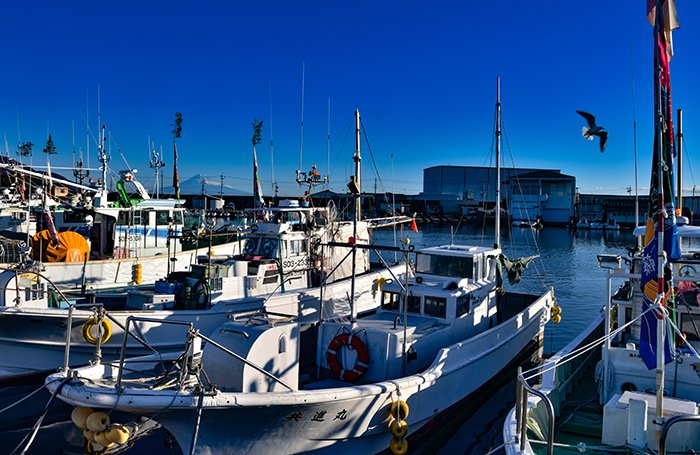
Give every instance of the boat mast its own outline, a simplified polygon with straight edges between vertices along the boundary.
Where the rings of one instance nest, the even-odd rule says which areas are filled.
[[[358,109],[355,113],[356,127],[356,149],[353,158],[355,162],[355,176],[351,181],[349,187],[354,196],[355,206],[353,225],[353,244],[351,257],[352,263],[352,275],[350,295],[351,323],[354,330],[357,318],[357,310],[355,304],[355,288],[357,245],[357,223],[361,217],[361,195],[360,172],[360,164],[361,160],[360,149],[360,114]]]
[[[664,237],[664,205],[663,180],[664,165],[663,148],[664,138],[661,77],[661,48],[658,44],[654,46],[655,52],[654,64],[655,68],[655,82],[657,87],[656,132],[658,139],[655,144],[657,156],[657,190],[658,194],[656,211],[657,219],[655,228],[657,237],[657,301],[660,306],[665,306],[664,287],[664,268],[665,264]],[[657,321],[656,334],[656,417],[657,423],[663,421],[664,388],[665,376],[664,351],[665,333],[665,320],[663,316],[662,309],[658,309]],[[663,14],[659,0],[655,0],[655,11],[654,40],[658,40],[660,23],[660,18]],[[660,426],[657,426],[657,440],[660,435]]]
[[[497,115],[496,124],[496,194],[495,223],[494,248],[500,248],[500,221],[501,199],[500,153],[501,149],[501,114],[500,91],[500,76],[497,76],[497,94],[496,111]]]
[[[682,109],[677,109],[677,161],[677,209],[678,214],[682,215],[683,202],[682,197],[682,186],[683,182],[682,173],[682,155],[683,144],[682,121]]]
[[[357,189],[357,193],[355,193],[355,219],[360,222],[361,219],[361,194],[362,190],[361,183],[361,163],[360,142],[361,138],[360,133],[360,115],[359,110],[356,110],[355,117],[356,149],[353,158],[355,165],[355,172],[354,179]]]

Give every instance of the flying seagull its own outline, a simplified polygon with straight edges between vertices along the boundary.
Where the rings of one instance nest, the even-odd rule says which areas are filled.
[[[594,139],[593,136],[598,136],[600,139],[600,150],[603,154],[607,141],[608,137],[608,132],[604,131],[603,132],[604,128],[596,124],[595,117],[591,114],[584,111],[577,110],[576,112],[582,116],[587,120],[588,127],[582,127],[582,134],[584,138],[592,141]]]

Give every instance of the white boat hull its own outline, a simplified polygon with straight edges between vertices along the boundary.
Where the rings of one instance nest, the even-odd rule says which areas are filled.
[[[132,276],[132,266],[137,262],[142,264],[142,284],[151,284],[158,280],[166,277],[168,273],[168,263],[170,263],[170,271],[185,271],[190,269],[190,264],[196,263],[197,256],[207,254],[207,250],[202,248],[177,253],[169,258],[167,254],[134,258],[89,261],[85,263],[76,262],[70,263],[42,263],[42,274],[60,288],[66,290],[81,290],[84,282],[86,290],[94,290],[124,287],[134,284]],[[232,242],[213,247],[214,253],[218,255],[232,255],[240,253],[240,242]]]
[[[0,307],[0,364],[0,375],[20,373],[35,370],[55,370],[63,365],[68,317],[68,309],[19,307]],[[203,333],[207,334],[226,321],[231,314],[255,311],[263,307],[268,311],[298,316],[301,321],[311,322],[319,319],[319,288],[312,288],[268,295],[262,295],[217,303],[208,310],[176,310],[110,311],[112,335],[108,341],[101,346],[103,360],[118,359],[127,318],[131,315],[159,320],[190,322]],[[164,325],[156,322],[134,322],[132,333],[136,333],[153,348],[160,352],[182,351],[184,345],[186,328],[182,326]],[[86,342],[83,336],[83,325],[94,313],[89,310],[74,310],[71,332],[70,365],[85,365],[95,358],[95,346]],[[356,304],[360,312],[366,312],[377,308],[377,278],[391,278],[390,273],[384,269],[359,275],[356,281]],[[349,313],[348,296],[351,280],[345,279],[327,285],[324,291],[324,315],[345,315]],[[130,337],[127,344],[127,357],[149,354],[153,351]],[[404,266],[396,266],[391,270],[396,274],[401,273]]]
[[[423,427],[434,418],[484,385],[515,358],[535,338],[541,336],[553,302],[553,292],[549,291],[524,310],[508,320],[476,336],[441,349],[430,367],[421,373],[399,379],[364,385],[348,385],[335,388],[273,393],[216,393],[203,398],[201,420],[196,440],[196,453],[248,453],[252,454],[316,452],[338,453],[336,444],[342,442],[343,448],[354,453],[374,453],[387,449],[391,436],[388,430],[390,405],[399,399],[406,401],[410,409],[408,417],[409,435]],[[195,412],[198,406],[199,395],[161,391],[129,389],[118,395],[113,387],[105,388],[86,387],[81,381],[72,381],[64,385],[60,398],[74,405],[89,405],[152,416],[174,435],[183,451],[189,452],[193,440]],[[101,365],[79,370],[82,377],[93,378],[116,375],[116,368]],[[56,374],[46,381],[59,378],[62,374]]]

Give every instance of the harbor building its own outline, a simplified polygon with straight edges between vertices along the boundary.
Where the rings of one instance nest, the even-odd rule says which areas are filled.
[[[562,174],[560,170],[527,168],[523,169],[501,168],[501,189],[502,207],[515,219],[541,219],[545,224],[556,225],[567,225],[574,215],[576,181],[574,176]],[[470,215],[485,210],[491,210],[495,207],[496,197],[496,169],[492,167],[462,166],[434,166],[424,169],[423,184],[423,192],[419,198],[424,201],[428,214],[449,214]]]

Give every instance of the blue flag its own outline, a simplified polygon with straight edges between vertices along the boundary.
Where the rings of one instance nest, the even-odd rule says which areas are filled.
[[[640,341],[640,354],[646,366],[651,369],[656,367],[656,352],[657,322],[663,315],[656,312],[646,312],[662,294],[663,305],[673,292],[673,278],[671,269],[668,265],[665,270],[658,270],[659,238],[663,231],[663,249],[669,262],[679,259],[681,255],[676,222],[673,162],[675,155],[674,135],[673,131],[669,59],[669,49],[663,16],[663,8],[656,12],[656,24],[654,29],[655,49],[655,112],[661,115],[655,115],[655,131],[649,201],[643,252],[641,277],[641,286],[643,293],[643,307],[644,315],[641,322]],[[666,363],[670,362],[670,349],[667,338],[664,347]],[[659,173],[659,160],[662,160],[662,171]]]

